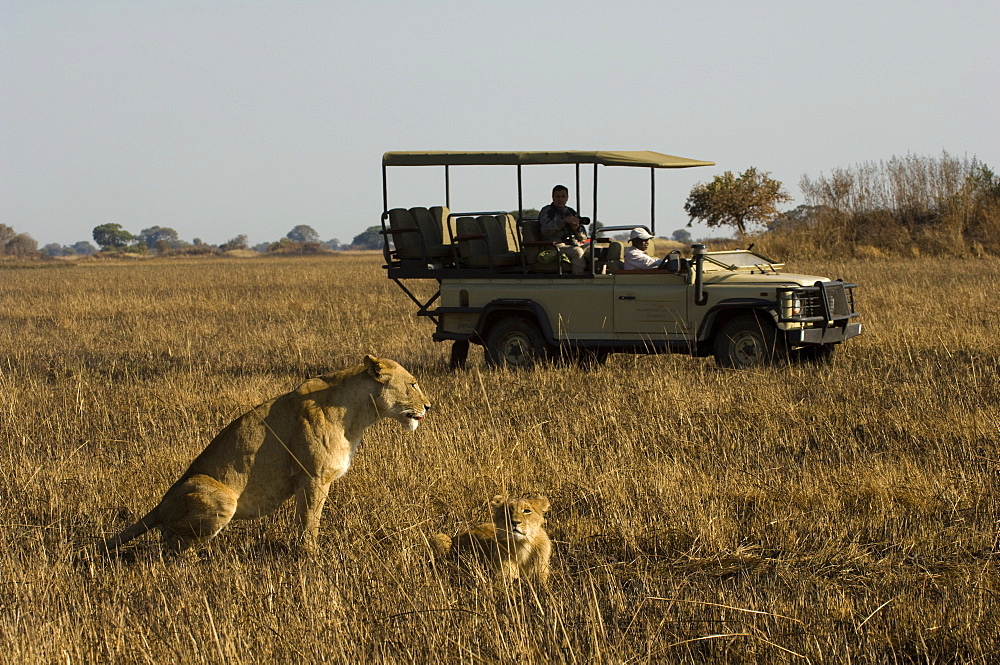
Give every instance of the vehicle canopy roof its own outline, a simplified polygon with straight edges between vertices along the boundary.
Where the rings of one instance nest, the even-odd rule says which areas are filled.
[[[450,151],[386,152],[383,156],[383,166],[439,166],[462,165],[529,165],[552,164],[597,164],[607,166],[625,166],[655,168],[685,168],[701,166],[714,166],[714,162],[683,158],[650,151]]]

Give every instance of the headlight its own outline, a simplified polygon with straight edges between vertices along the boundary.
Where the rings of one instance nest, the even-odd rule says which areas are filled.
[[[781,300],[782,318],[786,318],[799,317],[802,313],[802,303],[798,293],[792,292],[783,292],[781,295]]]

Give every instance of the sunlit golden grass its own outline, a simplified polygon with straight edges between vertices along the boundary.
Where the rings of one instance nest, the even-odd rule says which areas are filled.
[[[556,364],[521,373],[485,369],[474,347],[468,371],[449,372],[446,347],[429,340],[433,327],[380,271],[380,256],[362,255],[309,258],[191,259],[0,267],[0,502],[2,594],[0,625],[4,662],[735,662],[993,662],[998,656],[998,543],[1000,311],[988,286],[1000,278],[996,260],[922,260],[795,263],[790,270],[855,280],[866,333],[840,348],[832,364],[735,373],[685,356],[614,356],[594,371]],[[418,376],[435,409],[414,435],[386,420],[370,429],[350,473],[334,485],[321,527],[319,556],[299,558],[287,546],[293,528],[290,508],[258,521],[231,524],[196,561],[163,559],[153,537],[140,538],[124,559],[78,560],[76,552],[147,511],[221,427],[248,408],[294,386],[308,375],[355,364],[368,352],[396,359]],[[545,492],[552,500],[548,529],[555,544],[553,589],[549,595],[431,567],[424,535],[487,517],[486,500],[501,492]]]

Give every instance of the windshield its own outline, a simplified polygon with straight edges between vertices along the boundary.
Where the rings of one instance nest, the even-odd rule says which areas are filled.
[[[731,251],[711,252],[706,255],[706,259],[714,263],[723,268],[732,270],[740,268],[768,268],[776,270],[784,266],[784,264],[747,250],[733,250]]]

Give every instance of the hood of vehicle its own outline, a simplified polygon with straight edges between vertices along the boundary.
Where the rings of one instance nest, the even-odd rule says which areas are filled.
[[[731,272],[705,271],[703,279],[705,285],[715,284],[738,285],[765,285],[770,287],[787,286],[812,286],[818,281],[830,281],[824,276],[782,273],[778,274],[762,274],[757,271],[753,272],[735,271]]]

